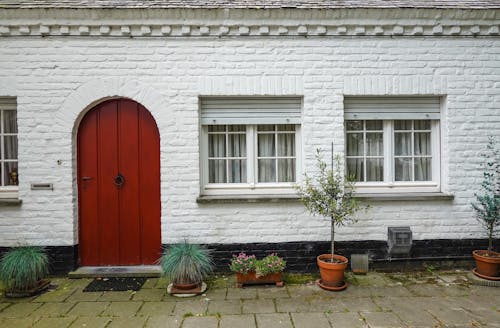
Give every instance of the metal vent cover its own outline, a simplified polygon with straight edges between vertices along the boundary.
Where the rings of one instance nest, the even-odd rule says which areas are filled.
[[[391,255],[409,255],[412,245],[412,232],[410,227],[388,227],[388,253]]]

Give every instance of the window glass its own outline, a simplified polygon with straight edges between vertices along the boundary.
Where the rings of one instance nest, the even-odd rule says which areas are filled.
[[[17,116],[17,112],[13,110],[0,110],[0,155],[0,186],[7,186],[18,185],[19,181],[18,172],[18,165],[17,161],[18,155]]]

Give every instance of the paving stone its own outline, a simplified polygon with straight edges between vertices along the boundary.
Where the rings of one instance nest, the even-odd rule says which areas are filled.
[[[381,311],[381,309],[373,302],[371,298],[352,298],[350,299],[342,299],[343,304],[349,312],[374,312]]]
[[[66,289],[59,289],[59,288],[55,290],[50,290],[40,295],[33,300],[33,302],[62,302],[69,298],[74,292],[75,292],[76,288]]]
[[[182,317],[178,316],[159,315],[155,316],[150,316],[146,324],[146,327],[151,328],[179,328],[182,323]]]
[[[163,289],[166,290],[170,282],[171,281],[167,278],[165,277],[161,278],[158,278],[157,285],[156,283],[155,288],[159,289]]]
[[[171,315],[175,306],[175,302],[144,302],[143,306],[142,306],[137,314],[139,316],[152,316],[167,315]]]
[[[142,327],[145,325],[147,318],[141,317],[128,317],[126,318],[112,318],[112,319],[111,323],[105,328],[133,328]]]
[[[471,295],[480,295],[484,297],[487,296],[491,296],[496,298],[500,297],[498,289],[500,288],[498,287],[491,287],[485,286],[471,285],[470,287],[470,291]]]
[[[387,278],[385,274],[376,272],[369,272],[365,275],[353,275],[354,278],[356,282],[359,286],[368,286],[381,287],[389,285],[392,281],[388,278]]]
[[[465,286],[464,286],[455,285],[445,286],[444,291],[445,295],[450,296],[466,296],[470,295],[471,292],[469,288]]]
[[[347,306],[344,304],[344,300],[338,299],[326,299],[314,298],[310,300],[311,308],[310,306],[311,311],[316,312],[323,312],[327,313],[340,312],[347,312],[348,310]]]
[[[35,319],[36,318],[15,318],[1,319],[0,317],[0,327],[5,328],[23,328],[32,327],[34,323]]]
[[[24,318],[34,313],[41,305],[40,303],[16,303],[6,308],[1,312],[0,313],[0,319],[3,318]]]
[[[201,300],[197,299],[195,300],[187,301],[183,302],[179,302],[175,305],[174,312],[175,315],[179,315],[183,316],[187,314],[198,315],[203,315],[205,314],[207,310],[208,302],[204,300]]]
[[[209,301],[208,308],[208,314],[222,314],[220,315],[229,314],[241,314],[242,312],[241,305],[241,301],[239,300],[216,300],[212,301]]]
[[[226,299],[230,300],[231,299],[256,299],[257,297],[257,290],[254,288],[228,288],[227,293]]]
[[[56,318],[42,318],[38,321],[37,321],[33,327],[36,328],[42,328],[67,327],[77,318],[73,317],[60,317]]]
[[[272,313],[276,312],[273,300],[269,299],[265,300],[243,300],[243,303],[242,312],[247,314],[250,313]]]
[[[468,312],[478,321],[482,324],[485,325],[493,327],[500,327],[500,311],[492,310],[485,310],[479,309],[481,310],[471,310],[466,312]]]
[[[142,289],[155,288],[158,283],[159,279],[160,278],[148,278],[141,288]]]
[[[395,297],[409,297],[414,296],[406,287],[402,286],[380,287],[371,287],[370,285],[369,290],[371,296]]]
[[[195,316],[193,317],[186,317],[183,322],[182,324],[182,328],[217,328],[218,326],[218,319],[214,316]]]
[[[408,290],[414,295],[416,296],[433,297],[441,297],[445,296],[444,287],[439,286],[435,284],[413,284],[415,285],[411,285],[407,286]]]
[[[107,292],[103,292],[101,296],[98,299],[98,301],[129,301],[135,293],[131,291],[111,291]]]
[[[347,328],[345,327],[354,328],[364,328],[368,327],[361,316],[357,313],[350,312],[352,313],[337,313],[327,314],[328,319],[333,328]]]
[[[68,315],[75,316],[90,316],[88,317],[98,316],[109,306],[109,302],[78,302],[68,313]]]
[[[292,320],[295,328],[308,328],[312,327],[317,328],[331,328],[330,324],[327,318],[324,313],[314,313],[308,312],[310,313],[291,313]]]
[[[103,316],[124,317],[128,317],[135,316],[141,306],[142,306],[143,302],[135,302],[129,301],[131,302],[111,302],[109,306],[101,315]]]
[[[305,298],[301,297],[295,297],[291,298],[284,298],[276,299],[276,302],[277,312],[307,312],[311,311],[311,305]]]
[[[103,317],[79,317],[77,320],[72,323],[70,327],[73,328],[104,328],[111,320],[111,318]]]
[[[11,305],[11,303],[0,303],[0,312],[5,308]]]
[[[339,298],[349,298],[360,297],[362,298],[371,296],[369,287],[367,286],[360,286],[348,284],[348,287],[344,291],[336,292],[327,291],[322,289],[320,289],[321,293],[323,293],[326,297]]]
[[[45,303],[33,313],[34,316],[53,317],[58,317],[63,316],[76,304],[74,303],[67,303],[69,302],[61,303],[57,303],[51,302],[49,303]]]
[[[289,314],[281,313],[265,313],[263,314],[256,314],[256,318],[257,326],[260,327],[286,327],[293,328],[292,324],[291,319]]]
[[[210,300],[225,300],[226,298],[227,290],[226,288],[223,288],[219,289],[210,289],[204,294],[202,296],[207,298]]]
[[[165,295],[166,294],[166,290],[162,289],[143,289],[138,291],[133,295],[132,299],[135,301],[161,301]]]
[[[360,315],[364,317],[365,321],[369,326],[371,328],[399,328],[405,326],[401,320],[397,316],[392,313],[388,312],[367,312]]]
[[[403,310],[398,310],[398,308],[394,308],[393,313],[397,316],[406,324],[411,327],[433,327],[440,326],[438,322],[428,311],[406,308]],[[365,315],[365,313],[362,314]]]
[[[255,316],[251,314],[246,314],[248,315],[223,315],[220,320],[219,327],[220,328],[255,328],[256,326],[255,320]]]
[[[439,321],[443,323],[448,326],[457,325],[479,326],[481,324],[476,320],[475,320],[474,316],[468,313],[463,310],[449,309],[441,309],[437,310],[431,309],[428,311]]]
[[[306,285],[288,285],[287,287],[290,297],[294,298],[297,297],[305,297],[314,296],[318,294],[318,288],[319,287],[314,284],[310,284]]]
[[[261,299],[266,299],[285,298],[289,298],[290,296],[286,287],[267,286],[263,286],[259,288],[255,288],[257,289],[258,298]]]
[[[78,290],[66,299],[66,301],[73,302],[92,301],[96,301],[100,298],[103,293],[101,292],[83,292]]]

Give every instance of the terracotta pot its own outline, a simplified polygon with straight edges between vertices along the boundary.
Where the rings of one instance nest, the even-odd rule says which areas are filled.
[[[282,278],[282,272],[274,273],[264,276],[257,277],[255,271],[245,274],[237,273],[237,285],[240,289],[243,285],[252,284],[276,284],[276,286],[281,287],[284,285]]]
[[[476,268],[475,272],[484,278],[488,279],[488,277],[495,278],[500,276],[500,253],[496,252],[489,252],[486,250],[473,250],[473,256],[475,260],[476,264]],[[487,254],[495,255],[493,256],[484,256]]]
[[[180,290],[189,290],[198,288],[201,284],[202,283],[195,283],[183,284],[179,284],[175,283],[174,285],[173,283],[173,287]]]
[[[338,255],[334,255],[334,259],[340,261],[341,263],[330,262],[331,254],[322,254],[317,257],[317,263],[320,271],[321,279],[321,284],[330,287],[337,287],[345,285],[344,278],[344,272],[346,268],[348,263],[348,259],[346,257]]]

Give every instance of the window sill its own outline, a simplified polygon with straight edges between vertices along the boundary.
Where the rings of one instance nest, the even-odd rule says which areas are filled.
[[[453,200],[454,198],[453,194],[438,192],[401,192],[397,193],[355,193],[354,197],[361,200],[374,201],[440,201]]]
[[[285,195],[287,194],[279,194],[255,195],[242,194],[238,195],[201,195],[196,199],[197,203],[201,204],[214,203],[246,203],[269,202],[296,202],[300,200],[299,196],[295,194]]]
[[[0,206],[17,206],[22,204],[22,200],[17,198],[0,198]]]

